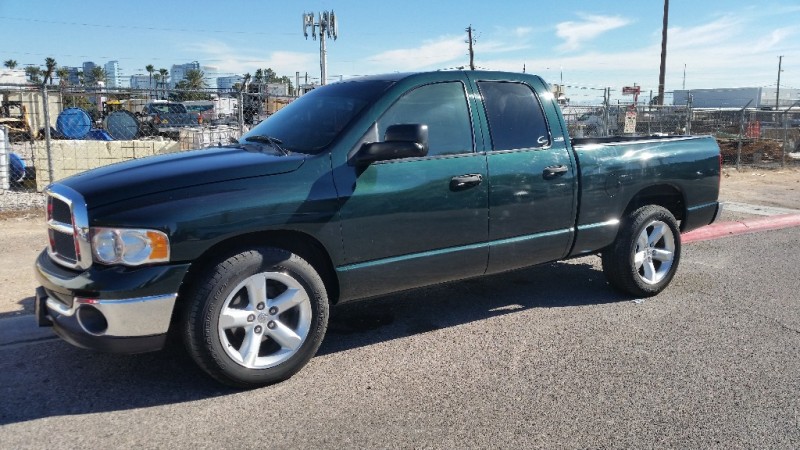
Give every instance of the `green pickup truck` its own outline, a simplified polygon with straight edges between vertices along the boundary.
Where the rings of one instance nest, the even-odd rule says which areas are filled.
[[[49,246],[37,259],[36,317],[40,326],[51,326],[64,339],[80,347],[117,352],[142,352],[162,349],[170,333],[181,335],[192,358],[216,380],[238,387],[253,387],[284,380],[300,370],[314,355],[324,337],[331,305],[430,285],[496,273],[599,252],[609,285],[632,297],[653,296],[665,288],[676,273],[681,254],[681,233],[713,222],[719,215],[720,152],[713,137],[631,137],[572,139],[547,84],[533,75],[478,71],[443,71],[364,77],[324,86],[304,95],[230,145],[142,159],[96,169],[54,183],[46,189]]]

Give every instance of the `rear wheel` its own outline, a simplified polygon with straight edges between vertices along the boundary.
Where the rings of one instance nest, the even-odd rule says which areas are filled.
[[[671,281],[677,269],[680,258],[681,248],[680,233],[674,216],[667,210],[660,206],[648,205],[635,210],[625,218],[615,242],[601,254],[604,273],[610,284],[619,290],[638,297],[653,296],[662,291]]]
[[[190,294],[188,300],[190,305],[186,313],[184,338],[190,354],[203,369],[216,379],[231,386],[247,388],[269,384],[285,380],[301,369],[315,354],[325,334],[328,316],[328,301],[323,282],[312,266],[297,255],[277,248],[265,248],[246,251],[232,256],[218,263],[207,272],[204,282]]]

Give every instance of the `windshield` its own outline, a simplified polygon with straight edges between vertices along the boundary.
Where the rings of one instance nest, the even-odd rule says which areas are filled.
[[[155,112],[163,114],[174,113],[186,113],[187,111],[184,105],[180,104],[153,104],[151,107]]]
[[[292,152],[317,153],[330,144],[333,140],[365,107],[373,102],[392,82],[372,80],[368,81],[353,81],[329,85],[318,88],[298,98],[258,125],[242,137],[241,141],[246,141],[248,136],[268,136],[280,141],[282,147]]]
[[[204,112],[213,109],[213,105],[207,104],[209,105],[200,104],[198,105],[185,105],[186,109],[190,112]]]

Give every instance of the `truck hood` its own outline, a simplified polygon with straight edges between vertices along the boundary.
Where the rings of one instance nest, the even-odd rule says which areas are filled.
[[[286,155],[273,152],[261,146],[246,145],[233,147],[217,147],[143,158],[107,166],[81,173],[58,182],[67,186],[82,194],[90,208],[124,200],[177,189],[231,180],[272,175],[291,172],[298,169],[308,155],[297,153]]]

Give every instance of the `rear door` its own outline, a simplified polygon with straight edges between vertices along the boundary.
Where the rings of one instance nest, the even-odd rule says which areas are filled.
[[[573,229],[576,205],[576,172],[565,138],[561,132],[554,103],[548,98],[550,110],[547,114],[538,93],[526,82],[511,79],[500,81],[476,81],[483,100],[491,146],[487,151],[489,179],[489,228],[490,252],[488,272],[491,273],[558,259],[566,256],[574,234]],[[547,92],[543,82],[540,92]],[[555,131],[551,134],[551,126],[556,126]]]

